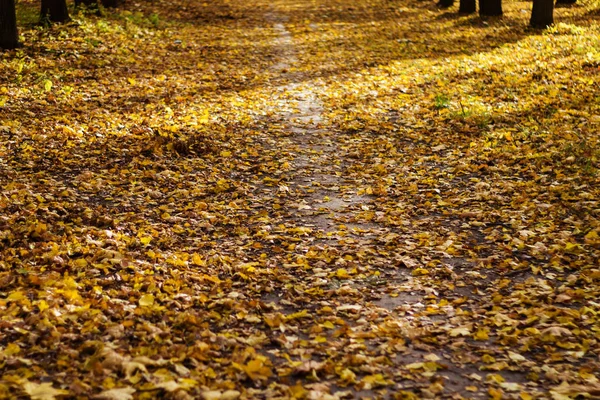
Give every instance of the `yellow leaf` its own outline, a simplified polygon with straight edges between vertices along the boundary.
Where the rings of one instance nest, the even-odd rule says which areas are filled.
[[[153,295],[151,294],[146,294],[142,296],[139,301],[139,305],[143,307],[149,307],[153,305],[155,300]]]
[[[143,245],[147,245],[151,242],[152,238],[151,236],[140,237],[140,241]]]
[[[49,306],[45,300],[40,300],[37,305],[40,312],[42,312],[49,308]]]
[[[503,397],[503,392],[500,390],[494,388],[490,388],[488,391],[488,393],[491,397],[494,400],[501,400]]]
[[[355,382],[356,374],[350,370],[346,368],[340,374],[340,379],[344,381],[349,383],[353,383]]]
[[[248,362],[243,368],[246,373],[250,378],[254,380],[261,379],[266,379],[270,377],[272,373],[269,367],[265,365],[263,360],[257,358]]]
[[[505,390],[515,392],[521,390],[521,385],[517,384],[519,383],[509,382],[502,382],[504,383],[499,383],[499,386]]]
[[[25,295],[22,291],[13,291],[7,298],[8,301],[20,301],[26,298]]]
[[[221,151],[220,155],[223,157],[230,157],[232,155],[231,151],[229,151],[223,150],[225,151]]]
[[[428,275],[429,273],[429,271],[427,269],[421,268],[417,268],[411,272],[413,276],[417,276]]]
[[[492,356],[489,354],[484,354],[481,358],[482,361],[487,364],[490,364],[496,361],[496,359]]]
[[[34,382],[26,382],[23,386],[23,390],[29,395],[31,400],[54,400],[56,396],[69,394],[68,391],[58,389],[54,389],[51,382],[49,382],[38,384]]]
[[[238,399],[241,393],[236,390],[227,390],[223,392],[216,390],[210,391],[204,391],[201,395],[203,400],[234,400]]]
[[[205,110],[201,117],[199,118],[199,122],[202,123],[208,123],[210,120],[210,114],[208,110]]]
[[[121,388],[117,388],[104,391],[93,397],[97,399],[110,400],[132,400],[133,398],[132,394],[136,392],[135,388],[129,387],[125,387]]]
[[[323,336],[316,336],[314,340],[315,342],[319,343],[323,343],[327,342],[327,338]]]
[[[585,241],[589,243],[589,242],[594,243],[600,241],[600,236],[599,236],[597,231],[590,231],[589,233],[585,235]]]
[[[286,316],[286,319],[289,320],[305,318],[310,317],[308,310],[304,309],[304,310],[294,313],[291,314]]]
[[[576,252],[582,250],[583,250],[582,246],[576,243],[567,242],[565,245],[565,251],[568,252]]]
[[[382,385],[387,385],[389,384],[385,379],[382,374],[376,374],[372,375],[369,375],[364,377],[361,381],[364,390],[370,390],[373,386]]]
[[[486,378],[486,382],[494,382],[499,384],[505,382],[505,380],[501,375],[497,374],[488,374]]]
[[[350,278],[350,276],[345,268],[341,268],[337,270],[336,273],[337,278],[341,279],[345,279]]]
[[[248,315],[244,318],[247,322],[254,323],[258,323],[262,322],[261,318],[256,315]]]
[[[423,369],[424,367],[424,363],[420,362],[414,362],[416,363],[412,363],[405,365],[405,367],[412,370],[415,369]]]
[[[15,343],[9,343],[6,348],[3,352],[3,354],[7,356],[11,356],[19,353],[21,350],[19,345]]]
[[[518,362],[526,361],[526,358],[520,354],[509,351],[508,353],[508,357],[513,361]]]
[[[127,78],[127,82],[128,81],[130,85],[134,85],[136,84],[136,80],[134,78],[130,77],[131,78]]]
[[[210,391],[205,391],[201,393],[202,399],[205,400],[220,400],[222,394],[220,391],[216,390],[212,390]]]
[[[155,385],[155,388],[162,389],[166,391],[167,392],[176,392],[183,389],[183,386],[176,382],[177,381],[170,380],[172,381],[167,381],[161,382]]]
[[[79,285],[77,283],[74,278],[70,276],[66,276],[63,281],[63,283],[66,288],[74,290],[78,288]]]
[[[192,263],[195,265],[199,266],[203,266],[206,264],[205,262],[200,255],[196,254],[193,254],[192,259]]]
[[[322,324],[319,326],[323,327],[327,329],[334,329],[335,327],[335,326],[331,321],[327,321]]]
[[[551,397],[552,395],[552,400],[573,400],[573,397],[559,393],[554,391],[550,391]]]
[[[445,367],[440,364],[439,363],[430,361],[431,362],[425,362],[423,365],[425,370],[434,372],[440,369],[445,369],[443,368]]]
[[[294,386],[289,387],[289,392],[293,399],[303,399],[307,396],[308,392],[300,383],[298,383]]]
[[[449,333],[451,337],[462,336],[468,336],[470,333],[470,329],[467,327],[458,327],[449,331]]]
[[[52,81],[48,80],[44,80],[44,88],[46,92],[49,92],[52,88],[53,84]]]
[[[241,394],[239,391],[235,390],[227,390],[221,394],[220,400],[235,400],[239,398]]]
[[[473,336],[475,340],[480,341],[484,341],[489,339],[488,331],[485,329],[479,329]]]
[[[74,265],[79,268],[84,268],[88,265],[87,261],[83,258],[79,258],[74,261],[73,262]]]

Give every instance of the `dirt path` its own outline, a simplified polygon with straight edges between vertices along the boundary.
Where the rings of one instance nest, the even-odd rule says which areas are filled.
[[[466,274],[478,274],[466,258],[446,258],[448,274],[464,283],[458,287],[444,287],[416,273],[430,255],[415,258],[414,226],[420,229],[453,229],[446,218],[436,214],[407,219],[402,228],[386,223],[374,194],[365,193],[364,188],[375,183],[360,180],[356,172],[360,167],[350,155],[357,143],[367,143],[370,147],[376,138],[366,133],[347,138],[325,115],[321,100],[325,85],[320,79],[310,78],[299,71],[301,55],[286,24],[286,16],[272,12],[265,18],[272,24],[275,35],[274,44],[278,58],[272,67],[277,83],[273,88],[273,132],[275,140],[270,147],[289,163],[289,173],[272,194],[279,197],[279,235],[286,231],[295,237],[281,255],[274,256],[272,265],[279,269],[281,283],[262,299],[283,315],[283,331],[290,330],[294,335],[274,338],[275,348],[267,351],[276,369],[289,368],[289,358],[292,354],[292,375],[303,382],[316,399],[330,391],[334,397],[391,398],[404,390],[429,398],[461,396],[468,398],[484,398],[488,395],[478,387],[487,375],[479,370],[487,367],[474,361],[464,349],[483,354],[493,347],[481,347],[462,338],[472,334],[473,324],[457,314],[469,311],[483,293],[478,289],[483,283],[472,284]],[[508,386],[524,381],[525,372],[517,367],[495,372]],[[434,301],[442,292],[457,304],[438,305]],[[358,360],[354,370],[340,370],[335,366],[346,364],[353,359]],[[331,384],[334,375],[346,383],[346,387]],[[311,375],[325,380],[318,384],[311,384]],[[385,380],[383,376],[396,377],[396,384]],[[310,29],[318,32],[319,25],[311,24]],[[304,316],[312,318],[316,325],[309,324]]]
[[[377,221],[375,196],[360,192],[355,178],[349,173],[348,146],[344,147],[346,142],[324,117],[323,106],[319,100],[323,84],[298,72],[298,51],[281,15],[270,13],[267,17],[276,35],[274,43],[279,57],[272,70],[280,83],[273,88],[273,107],[276,141],[270,146],[285,149],[282,155],[289,163],[291,173],[284,184],[272,189],[285,199],[281,204],[283,217],[277,221],[301,236],[284,256],[274,257],[284,267],[280,273],[289,285],[277,286],[262,299],[282,313],[294,335],[284,338],[284,349],[292,349],[291,354],[303,347],[302,341],[310,341],[316,348],[299,351],[294,370],[297,378],[307,379],[309,375],[324,376],[326,381],[314,386],[311,396],[318,398],[331,391],[334,397],[375,397],[388,398],[404,386],[400,385],[391,390],[381,374],[386,372],[393,376],[396,369],[409,364],[420,371],[427,362],[434,365],[431,376],[417,384],[411,379],[406,390],[420,390],[432,394],[445,385],[449,391],[463,392],[470,382],[465,376],[466,372],[450,361],[450,355],[423,344],[411,344],[412,339],[428,332],[444,321],[414,316],[424,309],[425,295],[433,290],[414,278],[406,267],[402,247],[390,251],[387,245],[395,235],[392,227]],[[326,382],[343,352],[345,357],[358,357],[368,375],[361,382],[351,370],[334,372],[347,374],[347,388],[332,386]],[[325,324],[335,321],[339,326],[326,329],[304,324],[301,318],[296,321],[294,317],[307,311],[309,316]],[[284,350],[270,349],[269,356],[277,368],[284,368]],[[298,291],[297,282],[301,280],[304,292]],[[446,370],[444,374],[434,374],[436,369]],[[314,293],[319,294],[320,300],[314,301]],[[348,352],[348,346],[357,350]],[[440,381],[430,380],[434,375]],[[308,378],[306,387],[312,387]]]
[[[323,234],[334,231],[336,226],[347,212],[358,209],[368,210],[372,198],[356,194],[355,188],[348,186],[344,179],[344,171],[345,163],[341,156],[344,152],[335,137],[335,133],[325,127],[331,125],[323,120],[323,108],[317,92],[323,85],[319,81],[309,80],[302,74],[294,71],[297,67],[296,50],[290,33],[285,27],[284,22],[274,22],[273,28],[277,35],[276,45],[280,59],[272,68],[274,73],[279,74],[282,84],[274,88],[274,107],[278,119],[283,121],[283,129],[289,133],[287,138],[292,154],[291,169],[295,172],[289,183],[290,189],[299,195],[298,203],[292,203],[287,206],[298,208],[297,222]],[[365,232],[376,226],[364,223],[346,223],[347,229]],[[276,15],[270,14],[267,20],[278,21]]]

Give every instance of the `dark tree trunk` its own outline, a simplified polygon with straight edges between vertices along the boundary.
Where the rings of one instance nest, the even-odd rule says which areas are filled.
[[[502,4],[501,0],[479,0],[479,12],[480,16],[498,16],[502,15]]]
[[[545,28],[553,24],[554,0],[533,0],[533,4],[531,17],[530,22],[530,26],[534,28]]]
[[[443,8],[447,8],[451,7],[454,3],[454,0],[439,0],[437,4],[438,7]]]
[[[41,5],[41,18],[42,22],[46,21],[55,22],[65,22],[70,20],[66,0],[42,0]]]
[[[116,8],[118,5],[119,1],[117,0],[102,0],[102,3],[104,7],[111,8]]]
[[[476,0],[460,0],[459,13],[466,14],[471,14],[476,12]]]
[[[571,5],[576,4],[576,0],[556,0],[556,4],[559,5]]]
[[[21,46],[18,40],[18,36],[16,20],[15,1],[13,0],[0,0],[0,48],[5,49],[13,49]]]

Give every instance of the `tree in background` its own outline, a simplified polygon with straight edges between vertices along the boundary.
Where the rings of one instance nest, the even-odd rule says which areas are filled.
[[[454,3],[454,0],[439,0],[437,4],[438,7],[443,8],[447,8],[451,7]]]
[[[480,16],[498,16],[502,15],[502,7],[501,0],[479,0]],[[477,4],[477,0],[460,0],[459,7],[459,13],[466,14],[471,14],[476,12]],[[454,4],[454,0],[438,0],[437,6],[441,8],[449,8]],[[573,1],[571,0],[562,0],[565,1]]]
[[[533,4],[530,22],[530,26],[536,28],[545,28],[553,24],[554,0],[533,0]]]
[[[460,0],[459,7],[459,13],[466,14],[470,14],[475,13],[476,9],[476,0]]]
[[[47,22],[65,22],[70,20],[66,0],[42,0],[41,5],[41,19],[42,23]]]
[[[502,9],[502,0],[479,0],[479,12],[480,16],[499,16],[503,14]]]
[[[18,40],[18,34],[16,21],[15,0],[0,0],[0,48],[5,49],[13,49],[21,46]]]
[[[116,8],[118,5],[119,1],[117,0],[102,0],[102,3],[104,7],[111,8]]]

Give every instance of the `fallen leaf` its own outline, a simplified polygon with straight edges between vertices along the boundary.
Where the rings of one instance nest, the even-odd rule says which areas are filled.
[[[43,383],[39,384],[34,382],[29,382],[29,381],[23,384],[23,389],[32,400],[54,400],[57,396],[68,395],[69,392],[65,390],[53,388],[52,383],[48,382]]]

